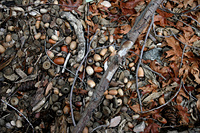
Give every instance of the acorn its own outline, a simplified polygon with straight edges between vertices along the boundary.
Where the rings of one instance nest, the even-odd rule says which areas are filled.
[[[41,36],[41,33],[36,33],[38,34],[34,35],[34,37],[37,41]]]
[[[162,95],[159,99],[159,104],[161,105],[165,104],[165,100],[163,96]]]
[[[15,27],[13,26],[8,26],[8,30],[10,31],[14,31],[15,29]]]
[[[70,45],[70,49],[73,50],[75,50],[77,46],[77,45],[76,41],[72,41]]]
[[[68,37],[66,37],[65,41],[68,46],[71,42],[72,40],[72,39],[69,35]]]
[[[51,44],[55,44],[57,42],[55,40],[51,39],[50,39],[47,41]]]
[[[110,99],[109,100],[113,99],[113,96],[111,95],[106,95],[106,99]]]
[[[49,50],[47,50],[47,54],[51,59],[54,58],[54,53]]]
[[[6,42],[10,42],[12,39],[12,38],[11,34],[7,34],[6,38]]]
[[[61,51],[63,51],[67,53],[68,53],[68,49],[66,45],[65,45],[61,47]]]
[[[5,52],[5,50],[4,46],[0,45],[0,52],[1,54]]]
[[[98,73],[98,72],[102,72],[103,70],[103,68],[101,67],[94,67],[94,71]]]
[[[54,41],[58,41],[58,36],[54,35],[51,36],[51,37]]]
[[[129,63],[129,67],[132,68],[134,65],[133,61],[132,63]]]
[[[82,106],[82,102],[78,101],[79,102],[75,102],[75,106],[80,107]]]
[[[54,63],[60,65],[64,64],[65,59],[62,57],[58,57],[54,59]]]
[[[112,54],[115,50],[116,49],[112,46],[111,47],[110,45],[109,50]]]
[[[40,26],[41,21],[36,21],[35,26],[37,30],[38,28],[39,30]]]
[[[143,78],[144,76],[144,71],[142,67],[139,67],[138,72],[138,77]]]
[[[118,93],[118,91],[116,90],[109,90],[108,94],[109,93],[111,95],[117,95]]]
[[[81,133],[89,133],[89,130],[87,126],[83,129],[83,132]]]
[[[94,57],[93,57],[96,62],[101,61],[101,56],[99,54],[95,54]]]
[[[70,107],[66,105],[63,109],[63,113],[65,114],[69,114],[70,110]]]
[[[107,50],[106,47],[105,49],[103,49],[100,51],[100,55],[103,56],[106,54]]]
[[[118,94],[121,96],[125,95],[124,94],[123,90],[121,88],[119,89],[118,90]]]
[[[94,71],[92,67],[91,66],[87,66],[86,69],[87,74],[89,75],[93,75],[94,73]]]
[[[107,95],[108,94],[108,90],[107,89],[104,93],[104,95]]]
[[[87,83],[91,88],[94,88],[96,85],[96,83],[92,80],[88,80]]]
[[[31,74],[33,72],[34,68],[33,67],[29,67],[28,70],[28,74]]]

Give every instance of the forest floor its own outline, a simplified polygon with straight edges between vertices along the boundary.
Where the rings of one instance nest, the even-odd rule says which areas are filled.
[[[142,31],[135,42],[130,41],[132,37],[129,33],[138,30],[136,24],[142,17],[142,13],[148,6],[151,0],[115,0],[105,1],[101,0],[97,1],[88,0],[84,1],[80,0],[36,0],[2,0],[0,4],[0,94],[1,101],[0,108],[0,132],[14,132],[18,133],[31,132],[39,132],[66,133],[73,132],[74,128],[85,124],[83,133],[93,132],[102,133],[143,132],[147,133],[168,132],[172,132],[193,133],[200,132],[199,124],[200,120],[200,7],[200,0],[165,0],[150,17],[148,24]],[[89,119],[89,122],[78,123],[84,116],[84,112]],[[90,111],[86,109],[93,102],[96,108]],[[119,57],[118,67],[112,62]],[[107,91],[102,92],[97,88],[102,88]],[[108,83],[104,83],[106,74]]]

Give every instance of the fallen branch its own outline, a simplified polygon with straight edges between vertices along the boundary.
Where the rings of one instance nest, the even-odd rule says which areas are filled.
[[[164,0],[152,0],[142,13],[136,20],[135,24],[127,35],[130,41],[126,41],[123,45],[119,52],[114,56],[109,66],[103,76],[99,84],[96,88],[94,93],[92,99],[84,112],[76,127],[74,128],[73,132],[76,133],[81,133],[86,125],[88,121],[89,121],[93,111],[95,110],[100,103],[104,93],[106,91],[113,76],[117,70],[119,66],[122,62],[122,60],[126,55],[129,50],[133,45],[144,28],[148,25],[149,21],[153,14],[162,2]]]

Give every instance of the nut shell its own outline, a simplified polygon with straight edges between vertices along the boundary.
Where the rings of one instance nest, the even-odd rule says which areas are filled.
[[[91,66],[87,66],[86,69],[87,74],[89,75],[93,75],[94,73],[94,71],[92,67]]]
[[[102,49],[100,53],[101,56],[103,56],[107,53],[107,49]]]
[[[45,61],[43,64],[43,68],[46,70],[47,70],[51,67],[51,63],[49,61]]]
[[[101,67],[94,67],[94,71],[97,72],[102,72],[103,70],[103,68]]]
[[[87,83],[91,88],[94,88],[96,85],[96,83],[92,80],[88,80]]]
[[[118,91],[116,90],[109,90],[108,94],[109,93],[111,95],[117,95],[118,93]]]
[[[1,54],[5,52],[5,48],[1,45],[0,46],[0,52]]]
[[[106,99],[110,99],[109,100],[113,99],[113,96],[111,95],[106,95]]]
[[[94,57],[93,57],[96,62],[101,61],[101,56],[99,54],[95,54]]]
[[[11,34],[7,34],[6,38],[6,42],[10,42],[12,39],[12,38]]]
[[[64,63],[65,59],[62,57],[58,57],[54,59],[54,63],[58,64],[59,65],[65,64]]]
[[[67,53],[68,53],[68,49],[66,45],[65,45],[61,47],[61,51],[63,51]]]
[[[144,76],[144,71],[142,67],[139,67],[138,72],[138,77],[143,78]]]
[[[51,59],[54,58],[54,53],[49,50],[48,49],[47,54]]]

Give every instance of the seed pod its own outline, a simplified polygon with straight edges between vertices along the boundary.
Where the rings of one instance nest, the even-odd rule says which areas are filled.
[[[93,57],[96,62],[101,61],[101,56],[99,54],[95,54],[94,57]]]
[[[15,106],[18,105],[19,101],[20,100],[16,97],[12,97],[10,101],[11,105]]]
[[[122,89],[118,89],[118,92],[120,96],[123,96],[124,94]]]
[[[71,42],[72,40],[72,39],[69,35],[68,37],[66,37],[65,41],[68,46]]]
[[[111,95],[117,95],[118,93],[118,91],[116,90],[109,90],[108,94],[109,93]]]
[[[61,47],[61,51],[63,51],[67,53],[68,53],[68,49],[66,45],[65,45]]]
[[[91,66],[87,66],[86,69],[87,74],[89,75],[93,75],[94,73],[94,71],[92,67]]]
[[[77,46],[77,45],[76,41],[72,41],[70,45],[70,49],[73,50],[75,50]]]
[[[102,49],[100,53],[101,56],[104,56],[106,54],[107,50],[106,48],[104,49]]]
[[[106,99],[110,99],[109,100],[113,99],[113,96],[111,95],[106,95]]]
[[[101,67],[94,67],[94,71],[98,73],[98,72],[102,72],[103,70],[103,68]]]
[[[15,27],[13,26],[8,26],[8,30],[10,31],[14,31],[15,29]]]
[[[37,30],[38,28],[39,30],[40,26],[41,21],[36,21],[35,26]]]
[[[49,50],[48,49],[47,54],[51,59],[54,58],[54,53]]]
[[[48,43],[49,42],[51,44],[55,44],[57,42],[52,39],[49,39]]]
[[[34,37],[37,41],[41,36],[41,33],[36,33],[38,34],[34,35]]]
[[[64,63],[65,59],[62,57],[58,57],[54,59],[54,63],[58,64],[59,65],[65,64]]]
[[[51,37],[54,41],[58,41],[58,36],[54,35],[51,36]]]
[[[66,105],[63,109],[63,113],[65,114],[69,114],[70,110],[70,107]]]
[[[5,48],[1,45],[0,46],[0,52],[1,54],[5,52]]]
[[[88,80],[87,83],[91,88],[94,88],[96,85],[94,81],[92,80]]]
[[[51,67],[51,63],[49,61],[45,61],[43,64],[43,69],[47,70]]]
[[[138,77],[143,78],[144,76],[144,71],[142,67],[139,67],[138,72]]]
[[[10,42],[12,39],[12,38],[11,34],[7,34],[6,38],[6,42]]]
[[[33,72],[34,68],[33,67],[29,67],[28,70],[28,74],[31,74]]]

